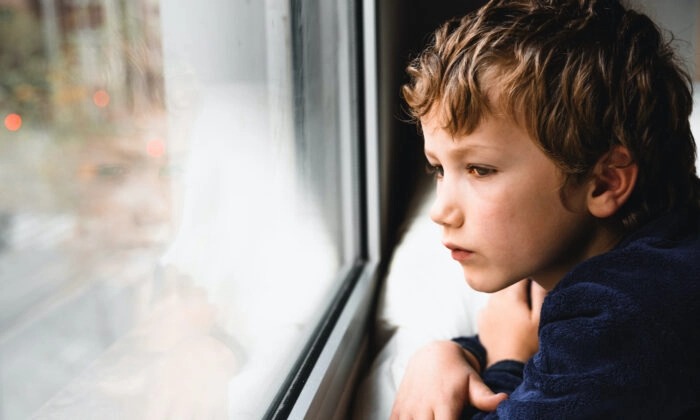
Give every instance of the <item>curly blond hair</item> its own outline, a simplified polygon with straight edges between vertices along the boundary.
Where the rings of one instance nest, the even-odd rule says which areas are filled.
[[[695,145],[688,121],[692,108],[692,81],[674,53],[672,39],[665,39],[662,32],[646,15],[625,7],[617,0],[495,0],[463,18],[450,20],[436,30],[430,43],[406,68],[411,81],[401,88],[409,113],[416,122],[429,114],[437,115],[450,134],[467,134],[474,130],[484,116],[497,110],[510,116],[527,131],[535,142],[562,170],[568,183],[585,181],[599,159],[614,147],[620,145],[628,149],[639,169],[636,187],[629,200],[616,215],[623,227],[630,229],[674,207],[698,203],[699,182],[695,172]]]

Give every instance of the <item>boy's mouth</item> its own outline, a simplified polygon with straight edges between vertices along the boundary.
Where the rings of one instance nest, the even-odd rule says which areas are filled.
[[[451,251],[451,255],[454,260],[459,261],[464,261],[468,259],[473,253],[472,251],[461,248],[450,243],[443,243],[445,247]]]

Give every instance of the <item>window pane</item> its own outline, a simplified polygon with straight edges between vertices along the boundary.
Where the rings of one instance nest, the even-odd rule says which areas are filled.
[[[0,0],[0,191],[0,419],[59,416],[67,418],[170,418],[179,416],[257,418],[265,411],[357,252],[353,190],[356,182],[350,12],[341,2],[216,0],[203,3],[172,0],[115,1],[111,0]]]

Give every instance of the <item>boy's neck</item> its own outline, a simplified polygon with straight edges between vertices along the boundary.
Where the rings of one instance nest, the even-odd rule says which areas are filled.
[[[586,245],[571,250],[570,257],[566,260],[555,265],[552,270],[533,277],[533,280],[546,290],[549,291],[553,289],[566,274],[579,264],[591,258],[605,253],[611,250],[621,241],[624,236],[624,232],[619,226],[604,220],[597,220],[594,224],[589,235],[581,239]]]

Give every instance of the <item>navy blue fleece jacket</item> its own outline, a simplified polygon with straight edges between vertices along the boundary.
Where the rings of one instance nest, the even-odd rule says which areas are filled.
[[[500,404],[494,413],[465,412],[464,417],[522,419],[628,418],[633,419],[700,418],[700,234],[698,228],[700,220],[696,211],[677,211],[653,221],[626,238],[612,250],[583,262],[570,271],[548,295],[543,304],[539,331],[540,349],[527,364],[509,361],[494,364],[481,375],[492,390],[508,392],[510,397]],[[458,338],[464,347],[476,353],[483,352],[476,338]]]

